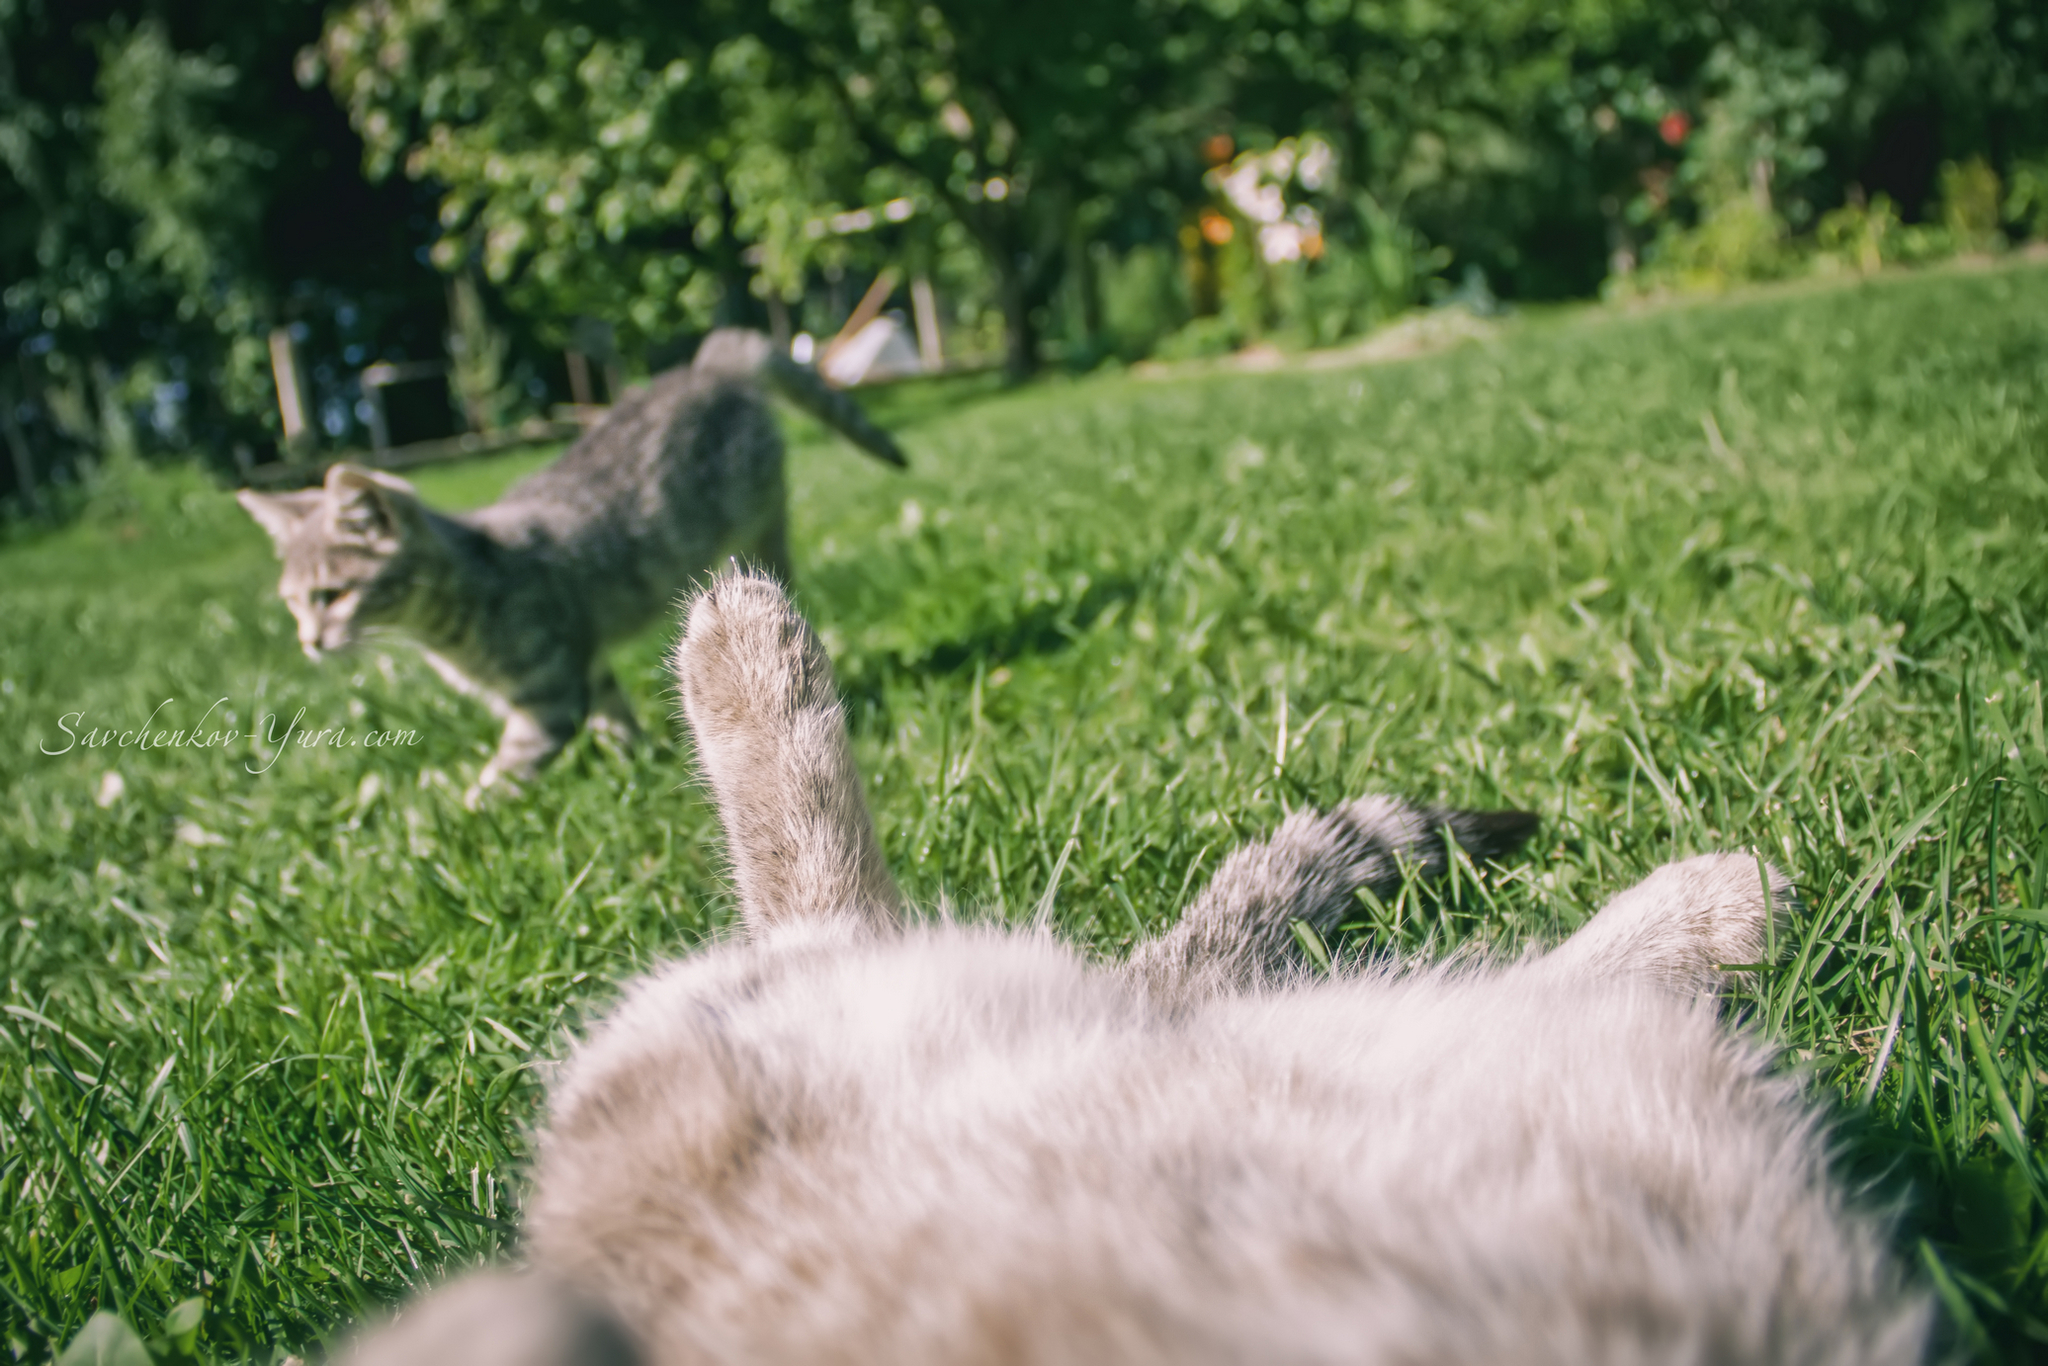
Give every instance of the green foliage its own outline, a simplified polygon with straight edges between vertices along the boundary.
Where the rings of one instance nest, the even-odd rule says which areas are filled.
[[[2048,865],[2048,542],[2039,393],[2048,382],[2048,271],[2010,267],[1639,313],[1524,314],[1489,344],[1377,369],[1068,382],[962,407],[948,389],[909,385],[875,397],[913,452],[908,476],[884,476],[799,422],[791,483],[800,592],[835,657],[886,852],[911,894],[998,915],[1027,915],[1069,843],[1056,913],[1064,930],[1112,955],[1168,919],[1231,843],[1271,828],[1288,808],[1373,789],[1542,811],[1548,835],[1524,857],[1440,896],[1411,887],[1327,947],[1513,951],[1566,933],[1614,890],[1683,852],[1753,846],[1794,873],[1805,904],[1784,964],[1736,1003],[1843,1112],[1846,1171],[1907,1202],[1901,1253],[1947,1288],[1955,1319],[2016,1360],[2042,1330]],[[206,1361],[314,1350],[344,1318],[504,1245],[537,1091],[530,1065],[634,971],[721,928],[731,916],[712,823],[682,746],[664,737],[623,758],[582,739],[520,799],[469,815],[458,795],[494,740],[492,720],[399,651],[311,666],[299,656],[263,535],[201,480],[142,476],[130,506],[1,552],[0,819],[0,1093],[0,1329],[26,1361],[46,1360],[102,1310]],[[228,748],[61,748],[66,713],[102,726],[191,725],[221,696],[212,724],[246,733]],[[424,474],[430,501],[473,504],[535,463],[530,456]],[[670,713],[661,630],[623,651],[620,671],[650,722]],[[309,748],[249,741],[265,713],[302,728],[414,733],[411,744]]]
[[[159,267],[182,286],[181,312],[190,319],[241,273],[233,254],[248,247],[260,203],[252,182],[269,161],[265,151],[223,127],[218,107],[239,78],[234,68],[205,56],[174,51],[160,21],[146,20],[125,33],[118,28],[103,48],[98,79],[100,136],[97,149],[101,181],[109,198],[137,219],[134,254],[139,265]]]
[[[1895,204],[1883,194],[1829,211],[1821,217],[1810,240],[1794,240],[1783,220],[1753,197],[1733,197],[1712,209],[1695,228],[1668,227],[1655,245],[1649,267],[1635,277],[1610,281],[1610,294],[1622,297],[1663,290],[1716,292],[1738,282],[1764,280],[1806,272],[1829,274],[1850,269],[1868,275],[1888,264],[1924,265],[1963,253],[1993,253],[2005,248],[2002,220],[2014,202],[2026,206],[2028,199],[2003,197],[1997,173],[1980,157],[1961,164],[1947,163],[1940,170],[1939,221],[1902,225]]]
[[[1175,361],[1211,358],[1226,355],[1242,346],[1245,341],[1232,318],[1225,314],[1193,319],[1161,341],[1154,351],[1160,360]]]
[[[1387,210],[1362,191],[1353,197],[1352,208],[1363,241],[1331,240],[1323,260],[1306,273],[1299,312],[1294,322],[1295,334],[1311,346],[1324,346],[1370,330],[1423,301],[1433,280],[1451,262],[1448,249],[1430,244],[1415,227]]]
[[[1104,251],[1095,263],[1109,350],[1125,359],[1134,360],[1150,353],[1160,340],[1187,322],[1190,313],[1184,263],[1177,245],[1141,244],[1118,257]]]
[[[349,109],[373,174],[402,164],[408,176],[444,185],[436,261],[450,271],[469,260],[472,239],[481,242],[483,267],[494,282],[511,285],[514,301],[543,316],[594,315],[644,335],[661,336],[706,316],[717,287],[688,246],[718,243],[720,194],[708,141],[723,114],[708,51],[684,25],[637,22],[631,11],[565,16],[499,0],[453,7],[425,1],[340,9],[329,17],[323,48],[332,87]]]
[[[1911,259],[1996,245],[2000,212],[1975,191],[1965,230],[1944,221],[1935,168],[1982,166],[2011,186],[2001,213],[2015,223],[2048,221],[2031,172],[2048,146],[2048,32],[2029,0],[1734,0],[1706,7],[1596,0],[1559,7],[1458,0],[1389,5],[1373,0],[1055,0],[1026,9],[961,0],[645,6],[636,0],[279,0],[252,10],[211,0],[3,0],[0,19],[0,329],[29,363],[0,382],[35,411],[35,443],[53,455],[121,440],[100,416],[119,410],[144,451],[269,444],[276,426],[264,335],[279,322],[307,328],[319,356],[424,354],[442,331],[441,285],[414,262],[425,235],[444,273],[480,265],[527,361],[590,316],[612,323],[632,360],[712,322],[768,323],[767,300],[801,304],[809,330],[837,328],[848,300],[825,305],[815,284],[896,265],[938,279],[965,341],[1000,332],[1012,376],[1030,371],[1049,332],[1072,363],[1138,351],[1203,314],[1189,341],[1320,343],[1372,326],[1443,268],[1478,267],[1509,298],[1584,296],[1653,257],[1648,289],[1784,274],[1809,256]],[[1346,184],[1318,205],[1326,253],[1301,265],[1228,251],[1222,322],[1208,279],[1173,299],[1144,285],[1148,323],[1107,325],[1084,261],[1158,258],[1211,199],[1204,145],[1221,136],[1254,150],[1320,142],[1336,152]],[[1902,230],[1837,221],[1833,246],[1803,236],[1826,212],[1885,196]],[[138,423],[153,394],[184,391],[189,412]],[[322,404],[344,401],[345,375],[320,378]],[[350,140],[329,92],[362,137]]]
[[[1825,269],[1852,268],[1864,274],[1874,273],[1888,260],[1898,259],[1895,245],[1899,240],[1900,222],[1894,205],[1888,196],[1880,194],[1863,203],[1848,204],[1824,214],[1816,227],[1815,238],[1820,261]]]
[[[1789,234],[1812,219],[1811,179],[1827,162],[1816,142],[1848,88],[1848,80],[1807,47],[1773,45],[1755,30],[1746,29],[1714,47],[1699,73],[1705,114],[1696,130],[1680,135],[1685,151],[1673,187],[1690,198],[1696,219],[1666,216],[1639,278],[1610,280],[1612,292],[1720,289],[1737,282],[1778,278],[1800,265]],[[1838,219],[1829,228],[1830,240],[1855,239],[1859,266],[1867,249],[1882,250],[1882,221]],[[1656,218],[1662,210],[1639,208],[1638,220]]]
[[[1762,212],[1775,213],[1792,227],[1802,226],[1813,216],[1805,182],[1827,162],[1815,138],[1833,118],[1849,82],[1809,48],[1773,46],[1753,31],[1743,31],[1734,40],[1716,45],[1701,73],[1705,115],[1688,145],[1679,180],[1693,189],[1709,218],[1726,205],[1747,198]]]
[[[0,340],[11,356],[0,372],[0,403],[15,409],[39,474],[83,478],[104,448],[131,442],[144,456],[199,447],[224,467],[236,442],[258,450],[274,439],[277,420],[265,338],[273,325],[298,320],[331,337],[337,312],[354,314],[367,351],[396,341],[387,322],[416,309],[425,282],[428,338],[437,330],[441,287],[416,264],[406,233],[410,206],[361,183],[358,146],[328,96],[301,90],[291,76],[292,55],[320,31],[320,0],[280,0],[253,8],[204,3],[137,6],[118,0],[7,0],[0,4]]]
[[[1958,250],[1980,252],[1995,250],[2004,246],[2002,188],[1997,173],[1981,156],[1963,162],[1946,164],[1940,169],[1940,221]]]
[[[450,287],[451,320],[448,349],[451,360],[451,386],[471,432],[494,432],[504,425],[517,394],[506,382],[504,371],[509,342],[492,322],[474,276],[466,272],[456,276]]]
[[[1738,282],[1771,279],[1789,272],[1796,259],[1791,251],[1784,220],[1765,204],[1746,195],[1729,198],[1707,210],[1698,225],[1688,228],[1670,224],[1653,246],[1648,266],[1637,277],[1622,282],[1621,293],[1670,287],[1683,291],[1714,291]]]
[[[1368,193],[1347,183],[1346,170],[1330,142],[1308,135],[1242,154],[1204,178],[1223,206],[1203,212],[1202,232],[1217,232],[1224,240],[1210,243],[1219,306],[1216,320],[1199,320],[1171,344],[1167,356],[1203,354],[1214,338],[1229,337],[1237,344],[1269,339],[1292,348],[1324,346],[1363,332],[1413,307],[1450,258]]]
[[[2048,240],[2048,159],[2021,162],[2014,167],[2005,206],[2006,218],[2019,225],[2024,234],[2035,240]]]
[[[264,149],[233,131],[222,112],[240,76],[233,67],[210,57],[174,50],[159,20],[130,25],[117,18],[100,42],[93,100],[59,110],[17,98],[5,101],[0,122],[11,123],[9,168],[36,205],[40,220],[32,268],[23,268],[5,295],[5,304],[69,343],[46,363],[51,382],[83,384],[92,364],[135,359],[106,334],[134,328],[156,311],[213,370],[212,383],[232,412],[261,413],[273,402],[261,342],[268,302],[251,274],[261,200],[255,184],[271,160]],[[163,378],[170,355],[158,351],[116,391],[111,371],[95,396],[98,413],[80,414],[75,434],[94,445],[123,446],[123,415],[142,391]],[[110,409],[117,415],[111,430],[99,419]]]
[[[444,186],[445,260],[462,254],[460,234],[481,233],[486,270],[519,306],[558,319],[585,312],[617,321],[642,343],[744,306],[746,295],[791,297],[810,264],[841,265],[857,247],[842,238],[890,221],[894,203],[959,225],[995,280],[1020,371],[1036,363],[1034,317],[1059,281],[1073,222],[1135,179],[1153,106],[1139,101],[1159,68],[1149,4],[1092,5],[1065,0],[1052,11],[899,2],[653,10],[555,0],[490,0],[452,13],[433,0],[347,7],[332,17],[324,47],[331,83],[365,138],[373,171],[396,167]],[[908,247],[928,254],[941,241],[922,227]],[[865,228],[827,228],[864,213]]]
[[[131,247],[111,249],[105,258],[109,274],[139,292],[161,291],[179,326],[215,333],[198,344],[212,365],[211,383],[226,409],[237,415],[270,419],[275,404],[264,337],[272,305],[252,271],[262,202],[256,183],[274,161],[269,150],[235,132],[223,112],[240,77],[235,68],[212,57],[174,50],[161,21],[146,19],[132,28],[118,19],[100,48],[96,156],[99,185],[109,203],[132,217]],[[151,391],[167,380],[171,355],[146,353],[135,358],[116,385],[110,372],[99,387],[100,417],[89,429],[106,455],[132,459],[138,452],[130,412],[146,404]],[[89,311],[74,321],[93,328],[97,313]]]

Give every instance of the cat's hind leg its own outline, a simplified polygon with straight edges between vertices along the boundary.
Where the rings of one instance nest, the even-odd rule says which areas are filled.
[[[488,793],[517,794],[523,782],[531,778],[572,740],[584,716],[581,708],[559,705],[513,703],[502,707],[504,723],[497,749],[465,796],[465,802],[473,811]]]
[[[643,734],[635,716],[630,700],[610,667],[600,661],[593,669],[590,687],[590,709],[586,724],[591,730],[622,745],[635,745]]]
[[[901,897],[883,861],[852,758],[828,656],[777,582],[759,571],[735,570],[721,574],[689,607],[686,630],[673,661],[702,768],[716,798],[746,925],[753,932],[809,916],[851,914],[878,928],[895,924]]]
[[[1406,863],[1425,876],[1440,876],[1449,864],[1448,835],[1476,861],[1499,856],[1519,846],[1535,830],[1537,816],[1521,811],[1478,812],[1415,806],[1388,796],[1367,796],[1325,813],[1306,811],[1289,816],[1268,840],[1236,849],[1172,930],[1135,948],[1127,969],[1155,993],[1171,998],[1251,983],[1286,970],[1294,962],[1296,943],[1291,922],[1299,919],[1327,936],[1356,909],[1355,891],[1364,887],[1385,898],[1396,892]]]
[[[1545,969],[1589,980],[1634,977],[1655,982],[1687,996],[1712,991],[1729,982],[1728,966],[1763,963],[1781,942],[1797,899],[1791,884],[1781,872],[1753,855],[1724,853],[1698,856],[1665,864],[1640,883],[1616,896],[1581,928],[1539,961]]]
[[[793,584],[793,564],[788,541],[786,508],[778,506],[741,557],[751,566],[767,573],[784,586]],[[778,486],[774,495],[779,501],[784,495]]]

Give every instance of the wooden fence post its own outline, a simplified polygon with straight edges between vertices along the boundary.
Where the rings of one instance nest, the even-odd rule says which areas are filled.
[[[303,453],[314,441],[308,419],[303,378],[295,343],[288,328],[279,327],[272,330],[269,336],[269,349],[278,399],[286,452],[295,455]]]

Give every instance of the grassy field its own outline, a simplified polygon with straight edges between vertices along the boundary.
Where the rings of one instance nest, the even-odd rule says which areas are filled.
[[[1740,1005],[1840,1107],[1846,1170],[1907,1207],[1899,1250],[1942,1295],[1955,1341],[1989,1360],[2048,1354],[2048,1054],[2042,984],[2048,900],[2048,269],[1889,280],[1654,311],[1533,317],[1447,355],[1353,371],[1055,382],[1007,396],[882,395],[915,464],[900,477],[792,423],[801,596],[836,658],[886,847],[910,892],[1019,916],[1059,877],[1060,922],[1109,955],[1166,922],[1232,842],[1268,829],[1286,809],[1375,789],[1541,811],[1545,830],[1523,859],[1437,893],[1360,906],[1353,945],[1409,950],[1554,939],[1656,863],[1691,851],[1753,847],[1794,874],[1806,906],[1784,960]],[[622,759],[583,739],[521,799],[468,815],[459,802],[495,731],[400,649],[314,666],[299,657],[266,540],[225,495],[187,476],[136,478],[75,527],[0,550],[0,957],[0,1325],[16,1358],[42,1360],[100,1307],[126,1315],[163,1359],[260,1359],[317,1349],[352,1312],[508,1242],[538,1059],[643,964],[717,932],[731,914],[708,810],[672,738]],[[661,630],[623,652],[623,672],[648,719],[670,715]],[[532,457],[422,476],[445,505],[483,500]],[[158,729],[240,730],[233,743],[146,749],[118,742],[154,712]],[[264,742],[291,722],[380,746]]]

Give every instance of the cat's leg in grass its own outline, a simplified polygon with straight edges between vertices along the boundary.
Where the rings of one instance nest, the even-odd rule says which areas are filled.
[[[895,924],[901,897],[885,866],[852,758],[828,656],[776,581],[759,572],[736,570],[723,573],[689,606],[686,631],[673,660],[702,769],[716,798],[746,924],[752,932],[812,915],[852,914],[879,928]]]
[[[475,810],[487,793],[511,795],[572,740],[588,714],[592,697],[586,667],[569,657],[558,657],[531,671],[519,691],[511,697],[476,681],[463,667],[435,651],[422,649],[422,657],[444,681],[461,694],[483,702],[503,724],[498,747],[464,797],[466,807]]]
[[[581,695],[573,699],[550,699],[506,704],[501,708],[504,724],[497,750],[485,766],[464,800],[473,809],[488,791],[512,795],[573,739],[585,716]]]
[[[793,584],[793,566],[788,542],[786,509],[779,504],[773,516],[753,539],[751,546],[745,551],[743,557],[748,564],[773,576],[777,581],[786,586]],[[782,496],[778,489],[778,502]]]
[[[1296,943],[1291,923],[1298,918],[1326,936],[1354,914],[1360,887],[1386,898],[1399,889],[1404,862],[1429,878],[1443,874],[1448,864],[1447,831],[1475,862],[1508,853],[1533,833],[1538,817],[1520,811],[1476,812],[1414,806],[1388,796],[1366,796],[1326,813],[1303,811],[1288,817],[1268,840],[1235,849],[1172,930],[1135,948],[1126,969],[1156,993],[1172,998],[1251,983],[1285,970],[1295,961]]]
[[[643,736],[630,701],[610,667],[601,661],[593,669],[590,688],[590,709],[586,724],[592,731],[621,744],[630,745],[638,742]]]
[[[1785,875],[1752,854],[1709,854],[1668,863],[1635,886],[1617,895],[1584,926],[1539,960],[1545,969],[1588,980],[1629,976],[1655,981],[1687,996],[1716,990],[1730,981],[1727,966],[1762,963],[1783,946],[1797,896]]]

